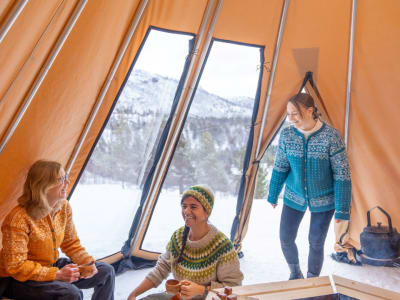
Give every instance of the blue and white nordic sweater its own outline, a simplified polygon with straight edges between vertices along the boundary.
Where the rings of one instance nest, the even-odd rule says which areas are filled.
[[[296,210],[305,211],[309,207],[311,212],[323,212],[336,208],[335,219],[350,220],[351,183],[350,171],[344,143],[338,131],[324,122],[322,127],[318,130],[310,135],[307,140],[302,133],[292,126],[283,129],[279,140],[279,144],[269,188],[268,202],[275,204],[285,182],[284,203],[288,206]]]

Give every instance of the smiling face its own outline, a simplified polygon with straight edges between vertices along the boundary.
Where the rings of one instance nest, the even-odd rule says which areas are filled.
[[[58,201],[65,199],[67,195],[67,190],[69,183],[69,181],[65,172],[63,168],[61,168],[57,179],[57,183],[49,187],[46,191],[46,197],[49,204],[52,208]]]
[[[294,104],[290,102],[288,102],[287,107],[287,115],[289,122],[290,122],[297,128],[303,129],[307,129],[311,123],[315,122],[313,116],[313,108],[311,107],[307,108],[307,109],[300,104],[299,107],[301,111],[301,113]]]
[[[195,226],[202,225],[207,222],[208,218],[208,214],[207,213],[203,207],[200,202],[193,197],[191,196],[187,196],[189,197],[185,197],[181,204],[182,211],[182,215],[185,222],[185,225],[189,227]]]

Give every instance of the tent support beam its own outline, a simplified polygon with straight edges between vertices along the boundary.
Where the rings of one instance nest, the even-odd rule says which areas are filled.
[[[348,62],[347,88],[346,93],[346,99],[345,122],[345,143],[347,147],[348,141],[349,120],[350,104],[351,97],[352,75],[353,64],[354,52],[354,34],[356,18],[356,14],[357,0],[353,0],[352,3],[351,26],[350,34]]]
[[[290,4],[290,0],[284,0],[281,15],[278,33],[277,34],[276,43],[273,56],[273,60],[271,68],[271,72],[269,78],[267,90],[265,98],[265,104],[257,145],[256,151],[254,156],[256,160],[259,160],[260,149],[267,116],[268,111],[270,102],[271,94],[275,76],[278,61],[282,40],[284,29],[286,22],[288,10]],[[234,238],[234,242],[241,242],[242,238],[242,233],[245,227],[250,214],[251,203],[249,203],[248,194],[249,189],[253,189],[250,187],[255,184],[255,174],[251,179],[251,180],[245,191],[244,200],[242,206],[242,210],[239,216],[239,221],[238,228],[236,234]]]
[[[146,205],[134,237],[131,242],[130,253],[132,253],[137,244],[140,232],[144,230],[145,222],[142,220],[147,220],[150,216],[152,208],[158,190],[157,188],[160,184],[172,153],[174,146],[177,141],[180,130],[183,125],[183,121],[187,111],[190,99],[193,93],[195,85],[200,74],[207,53],[210,46],[212,37],[216,24],[223,2],[223,0],[218,0],[217,6],[207,33],[205,31],[211,12],[215,0],[209,0],[199,32],[198,37],[195,42],[193,53],[191,57],[191,61],[189,66],[189,70],[185,79],[182,94],[179,100],[178,107],[185,100],[180,116],[175,118],[173,124],[177,124],[171,138],[170,142],[162,155],[163,159],[159,160],[151,186],[151,190],[146,200]],[[191,74],[195,63],[197,53],[206,33],[206,36],[199,60],[186,97],[184,99],[185,92],[188,88],[189,80]],[[148,204],[150,200],[152,204]]]
[[[15,4],[5,21],[0,28],[0,44],[4,38],[24,8],[28,1],[29,0],[19,0],[17,4]]]
[[[119,67],[121,62],[132,39],[149,1],[150,0],[142,0],[135,15],[131,24],[128,32],[125,37],[122,45],[119,50],[116,58],[109,73],[100,93],[96,101],[95,107],[93,109],[85,125],[85,127],[74,149],[66,168],[66,172],[68,173],[71,171],[72,167],[75,162],[89,131],[90,131],[92,125],[101,105],[108,91],[112,81]]]
[[[35,80],[17,114],[11,123],[3,137],[1,141],[0,148],[0,155],[4,149],[18,126],[28,108],[32,101],[45,78],[47,74],[59,53],[69,35],[73,28],[76,23],[88,0],[81,0],[79,4],[76,7],[72,15],[59,38],[56,43],[49,56],[41,69],[39,74]]]
[[[280,22],[279,29],[276,42],[271,70],[269,78],[266,96],[265,104],[259,136],[255,156],[256,159],[259,159],[259,154],[264,130],[268,111],[270,103],[271,94],[275,76],[276,69],[280,51],[282,41],[283,33],[286,22],[287,15],[288,9],[290,2],[290,0],[285,0],[283,4],[282,12]]]

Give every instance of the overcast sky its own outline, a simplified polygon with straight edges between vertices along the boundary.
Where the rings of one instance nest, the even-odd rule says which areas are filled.
[[[200,86],[212,93],[225,97],[230,97],[244,96],[255,97],[259,73],[260,56],[259,48],[245,46],[222,42],[214,42],[213,46],[200,82]],[[152,30],[145,44],[135,67],[141,69],[154,73],[179,79],[183,68],[185,58],[188,53],[188,47],[191,36],[185,35],[167,33],[156,30]]]

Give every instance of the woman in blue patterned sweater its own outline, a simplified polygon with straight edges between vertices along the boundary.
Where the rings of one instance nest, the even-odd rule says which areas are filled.
[[[281,247],[291,273],[289,280],[303,278],[299,265],[298,251],[295,242],[299,225],[307,208],[311,210],[311,218],[309,234],[309,252],[307,277],[318,277],[323,266],[324,245],[330,222],[334,214],[336,222],[350,219],[351,184],[350,171],[344,143],[338,131],[329,125],[321,121],[312,97],[305,93],[299,93],[289,99],[287,106],[287,116],[293,125],[282,130],[269,189],[268,201],[275,208],[277,204],[278,198],[284,184],[286,184],[283,199],[284,205],[282,211],[280,226],[280,235]]]

